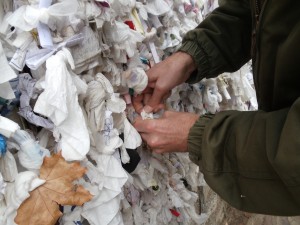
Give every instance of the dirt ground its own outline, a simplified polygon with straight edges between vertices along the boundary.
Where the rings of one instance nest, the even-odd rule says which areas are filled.
[[[286,217],[270,216],[255,214],[246,213],[235,209],[230,206],[225,202],[218,197],[209,187],[204,187],[202,191],[203,194],[202,199],[204,198],[204,202],[202,202],[202,211],[208,213],[209,217],[204,225],[300,225],[300,216],[294,217]]]

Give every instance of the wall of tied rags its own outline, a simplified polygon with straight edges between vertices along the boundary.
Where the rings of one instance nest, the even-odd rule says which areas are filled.
[[[142,142],[140,136],[129,122],[135,116],[130,101],[131,95],[140,93],[147,86],[147,77],[145,71],[152,65],[164,59],[178,49],[185,33],[198,25],[219,4],[214,0],[180,0],[176,1],[162,0],[117,1],[113,0],[93,1],[80,0],[74,1],[62,0],[58,1],[44,0],[3,0],[0,4],[0,70],[2,75],[0,79],[0,142],[0,225],[22,224],[28,213],[25,208],[32,199],[33,191],[48,185],[47,181],[40,179],[47,166],[43,159],[63,161],[61,169],[68,179],[67,164],[77,169],[78,165],[70,163],[76,161],[87,170],[83,177],[77,177],[76,185],[71,188],[76,190],[80,184],[85,190],[86,203],[71,201],[73,208],[63,204],[53,206],[59,213],[58,219],[52,221],[46,220],[48,224],[60,224],[64,225],[77,224],[105,225],[122,224],[134,225],[151,224],[175,224],[186,225],[203,224],[210,225],[221,224],[236,225],[285,224],[295,225],[300,223],[299,218],[283,218],[249,214],[234,209],[221,200],[206,184],[197,166],[191,163],[187,154],[176,153],[161,155],[152,154]],[[213,113],[224,110],[256,110],[257,106],[251,71],[251,62],[233,74],[222,74],[214,79],[205,79],[194,85],[183,84],[175,88],[167,102],[167,107],[180,111],[194,112],[201,115],[208,112]],[[36,215],[43,215],[33,219],[48,218],[43,209],[36,209]],[[53,187],[60,187],[62,182],[56,180]],[[52,156],[61,150],[63,157]],[[36,224],[47,224],[40,221]]]

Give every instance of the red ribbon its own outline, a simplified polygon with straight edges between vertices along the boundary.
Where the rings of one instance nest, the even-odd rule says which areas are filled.
[[[169,209],[172,214],[177,217],[181,216],[179,215],[181,214],[177,211],[173,209]]]

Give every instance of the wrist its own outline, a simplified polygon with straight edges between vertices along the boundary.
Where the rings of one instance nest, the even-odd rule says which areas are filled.
[[[174,57],[176,57],[176,61],[180,63],[182,66],[182,68],[188,76],[194,71],[197,69],[196,63],[191,55],[187,53],[182,51],[177,51],[179,52],[173,53]]]

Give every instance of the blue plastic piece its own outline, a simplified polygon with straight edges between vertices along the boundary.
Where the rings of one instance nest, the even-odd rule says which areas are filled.
[[[149,60],[147,58],[141,57],[140,58],[141,62],[144,64],[148,65],[149,64]]]
[[[2,135],[0,133],[0,156],[4,155],[6,152],[7,147],[6,138]]]

